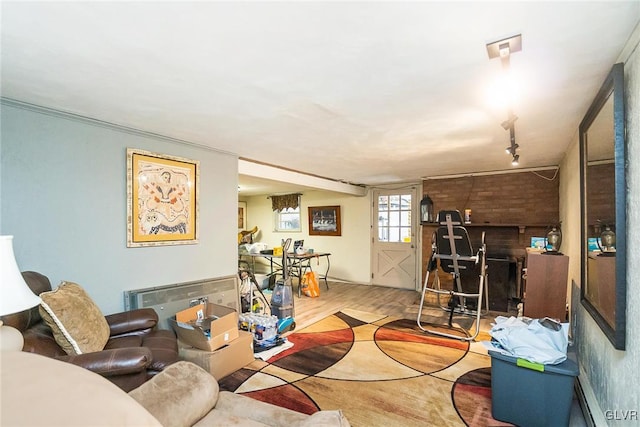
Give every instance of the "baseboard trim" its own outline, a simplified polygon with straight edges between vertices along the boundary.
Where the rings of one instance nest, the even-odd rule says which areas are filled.
[[[580,375],[576,380],[574,386],[576,397],[583,414],[583,416],[588,427],[596,427],[604,425],[608,425],[602,411],[601,411],[589,382],[584,379],[584,375]]]
[[[596,427],[583,389],[579,378],[576,381],[574,386],[576,397],[586,423],[588,427]]]

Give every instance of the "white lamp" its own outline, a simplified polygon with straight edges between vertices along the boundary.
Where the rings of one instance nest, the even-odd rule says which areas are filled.
[[[41,299],[32,292],[24,280],[16,262],[13,250],[13,236],[0,236],[0,316],[7,315],[20,312],[33,307],[41,303]],[[15,328],[8,326],[4,326],[0,319],[0,351],[12,350],[17,351],[22,350],[24,341],[21,333]]]

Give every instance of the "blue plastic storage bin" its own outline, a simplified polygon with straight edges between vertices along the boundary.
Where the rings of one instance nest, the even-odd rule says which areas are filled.
[[[541,365],[545,371],[540,371],[518,365],[518,359],[490,350],[491,362],[492,406],[492,416],[497,420],[512,423],[522,427],[529,427],[568,426],[570,417],[573,394],[574,382],[579,373],[578,366],[573,360],[568,359],[558,365]]]

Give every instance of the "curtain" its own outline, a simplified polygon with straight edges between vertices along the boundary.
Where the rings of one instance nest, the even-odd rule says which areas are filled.
[[[272,211],[281,211],[287,208],[296,209],[299,205],[299,199],[300,193],[294,193],[296,194],[291,194],[276,196],[270,196],[272,201]]]

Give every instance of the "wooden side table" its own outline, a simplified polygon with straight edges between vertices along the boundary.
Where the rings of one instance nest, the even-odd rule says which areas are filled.
[[[526,276],[524,302],[524,315],[531,318],[541,318],[548,317],[562,321],[566,321],[568,267],[569,257],[564,255],[553,255],[537,253],[528,253],[526,261],[527,272]]]

